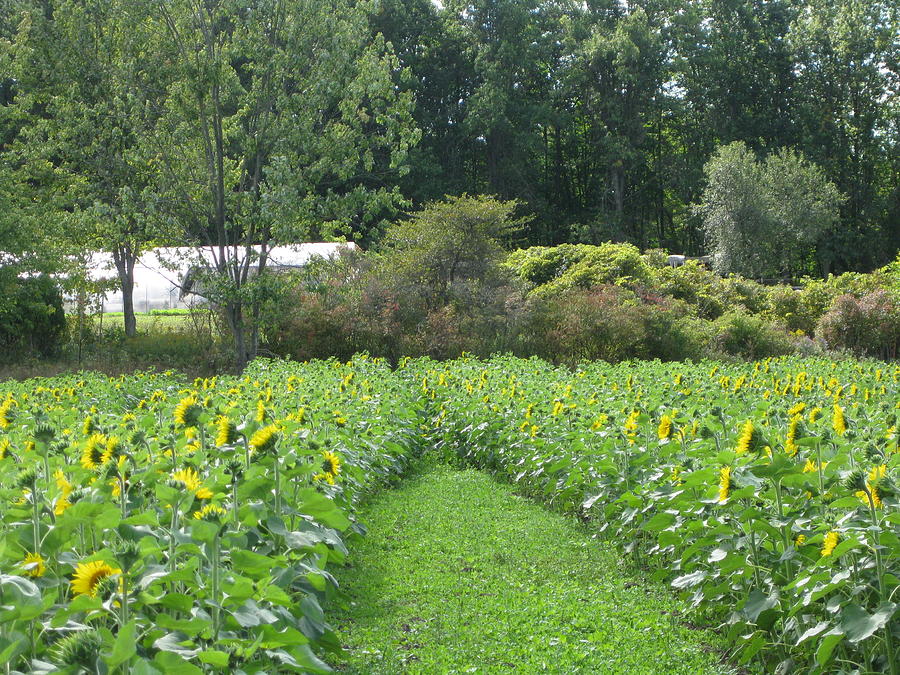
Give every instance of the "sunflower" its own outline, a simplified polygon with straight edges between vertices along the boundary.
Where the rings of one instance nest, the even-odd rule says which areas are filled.
[[[117,459],[122,456],[121,446],[119,437],[115,436],[111,436],[106,439],[104,451],[101,458],[103,464],[104,463]]]
[[[758,434],[753,424],[752,420],[748,419],[743,426],[738,441],[736,450],[737,454],[743,454],[755,448],[759,441]]]
[[[672,418],[668,415],[663,415],[658,426],[658,438],[661,440],[668,440],[672,435]]]
[[[32,577],[40,577],[44,575],[46,569],[45,565],[45,561],[39,553],[28,553],[23,560],[22,565],[26,572],[26,574]]]
[[[233,444],[237,437],[237,427],[226,415],[222,415],[217,422],[217,433],[215,442],[217,447]]]
[[[73,593],[77,595],[88,595],[91,597],[95,597],[99,585],[106,578],[112,575],[121,574],[121,570],[113,567],[101,560],[84,563],[78,563],[71,584]]]
[[[228,512],[223,508],[214,504],[206,504],[200,509],[194,512],[193,517],[194,519],[203,520],[215,520],[221,516],[225,515]]]
[[[102,433],[93,433],[85,444],[80,464],[85,468],[91,470],[97,470],[104,462],[103,458],[107,439]]]
[[[824,557],[832,554],[839,541],[839,534],[835,531],[829,531],[824,538],[823,546],[821,550],[821,555]]]
[[[199,475],[193,468],[188,467],[175,472],[174,471],[170,479],[184,489],[193,493],[196,498],[201,499],[209,499],[214,495],[211,491],[202,485]]]
[[[179,425],[187,427],[192,427],[197,425],[202,410],[198,404],[198,398],[194,395],[190,395],[180,400],[174,411],[174,416],[175,422]]]
[[[58,489],[61,491],[61,495],[56,501],[54,508],[54,515],[59,516],[63,514],[67,508],[73,504],[67,499],[74,489],[74,487],[66,478],[64,474],[61,470],[57,470],[54,475]]]
[[[847,431],[846,421],[844,415],[843,408],[839,405],[836,402],[833,407],[832,426],[836,433],[842,437]]]
[[[93,418],[89,416],[85,418],[82,428],[82,434],[87,437],[91,436],[93,434],[97,431],[97,428]]]
[[[635,443],[635,438],[637,434],[638,426],[638,418],[640,414],[638,411],[632,411],[629,415],[624,425],[624,431],[629,444],[632,445]]]
[[[727,466],[723,466],[720,470],[720,478],[719,485],[718,502],[721,503],[725,502],[728,498],[731,484],[731,469]]]
[[[333,477],[336,477],[341,471],[341,465],[342,463],[339,457],[334,453],[330,451],[323,451],[322,454],[323,458],[322,467],[322,471],[327,474],[329,474]]]
[[[798,431],[798,426],[801,419],[802,419],[800,415],[796,415],[790,419],[785,442],[785,452],[791,456],[795,456],[798,451],[798,447],[796,444],[796,439]]]
[[[278,440],[278,427],[275,425],[268,425],[257,430],[252,436],[249,442],[250,447],[257,452],[265,453],[273,449]]]
[[[869,495],[871,495],[871,505],[875,508],[880,508],[883,504],[878,487],[879,483],[884,477],[886,473],[886,465],[882,464],[871,469],[868,475],[868,479],[865,483],[866,490],[860,490],[854,493],[867,507],[869,504]]]

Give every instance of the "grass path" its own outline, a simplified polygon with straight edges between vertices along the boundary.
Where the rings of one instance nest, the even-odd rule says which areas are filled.
[[[667,591],[646,584],[624,572],[622,560],[612,549],[594,540],[580,524],[520,497],[483,473],[440,466],[407,479],[399,489],[380,493],[360,514],[370,533],[352,546],[352,566],[338,572],[339,580],[348,597],[348,607],[336,616],[337,627],[346,647],[345,661],[334,665],[342,673],[628,673],[692,674],[728,672],[708,645],[716,639],[708,632],[687,629],[669,618],[679,606]]]

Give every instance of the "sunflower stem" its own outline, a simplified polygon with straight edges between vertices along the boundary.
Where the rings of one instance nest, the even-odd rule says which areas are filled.
[[[276,453],[273,458],[274,468],[274,483],[275,505],[275,513],[279,518],[281,515],[281,496],[280,483],[279,460],[278,456]]]
[[[220,573],[219,568],[219,533],[217,533],[211,544],[211,557],[212,589],[211,587],[212,603],[213,633],[213,641],[218,640],[220,617],[219,594],[219,589],[220,581],[219,577]]]
[[[32,510],[34,553],[39,555],[40,551],[40,514],[38,501],[37,484],[36,480],[31,490]]]

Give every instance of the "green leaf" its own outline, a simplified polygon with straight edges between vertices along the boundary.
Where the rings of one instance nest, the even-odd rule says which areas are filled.
[[[897,610],[898,604],[886,601],[881,604],[871,616],[862,608],[855,604],[849,604],[842,609],[840,626],[845,633],[848,641],[855,644],[870,637],[885,626]]]
[[[202,670],[196,666],[188,662],[177,653],[166,651],[160,651],[154,659],[154,663],[160,666],[166,675],[202,675]]]
[[[206,650],[201,652],[196,656],[201,662],[210,664],[222,668],[226,668],[229,663],[229,656],[226,652],[215,650]]]
[[[675,579],[671,582],[672,587],[680,589],[692,587],[702,583],[707,576],[707,572],[701,570],[692,573],[680,576]]]
[[[231,552],[232,564],[234,568],[251,577],[260,578],[269,574],[272,569],[279,566],[276,560],[267,556],[243,549],[236,549]]]
[[[301,513],[309,515],[327,526],[342,531],[350,526],[350,521],[341,509],[331,500],[323,495],[313,488],[304,488],[299,491],[298,498],[298,509]]]
[[[671,526],[675,520],[675,515],[665,512],[661,512],[656,514],[652,517],[643,525],[643,529],[652,532],[657,532]]]
[[[113,645],[111,653],[103,657],[107,664],[111,670],[126,662],[136,654],[136,625],[133,619],[120,629]]]
[[[816,662],[821,666],[827,665],[830,660],[832,652],[837,645],[844,637],[844,633],[838,629],[836,627],[824,635],[816,651]]]

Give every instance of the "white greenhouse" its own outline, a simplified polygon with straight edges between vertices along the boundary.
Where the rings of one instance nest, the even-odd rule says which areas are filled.
[[[140,313],[160,309],[187,308],[205,301],[195,293],[182,291],[191,269],[201,265],[212,266],[213,258],[210,250],[187,247],[154,248],[140,256],[134,269],[134,311]],[[332,258],[344,252],[355,251],[359,248],[352,242],[336,243],[307,243],[274,247],[269,250],[268,268],[273,270],[302,267],[315,257]],[[112,254],[99,252],[92,254],[89,265],[90,278],[95,281],[116,280],[117,276]],[[124,310],[121,290],[106,292],[102,308],[103,312],[116,312]]]

